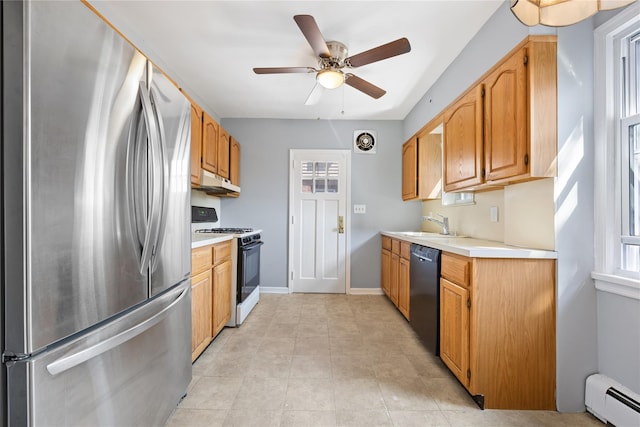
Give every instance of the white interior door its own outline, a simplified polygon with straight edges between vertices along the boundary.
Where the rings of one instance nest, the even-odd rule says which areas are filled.
[[[291,292],[308,293],[346,293],[347,285],[348,258],[346,249],[349,229],[348,202],[350,151],[342,150],[291,150],[290,195],[290,224],[289,229],[290,243],[289,247],[290,275],[289,288]]]

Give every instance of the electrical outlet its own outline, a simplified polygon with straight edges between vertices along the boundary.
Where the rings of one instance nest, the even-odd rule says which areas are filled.
[[[356,214],[365,214],[366,212],[366,205],[362,204],[354,204],[353,207],[353,213]]]
[[[493,222],[498,222],[498,207],[494,206],[493,206],[491,207],[490,208],[490,221]]]

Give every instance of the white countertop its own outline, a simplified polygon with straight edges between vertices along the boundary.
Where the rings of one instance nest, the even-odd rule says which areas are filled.
[[[225,234],[203,233],[192,233],[191,244],[192,249],[215,244],[218,243],[231,240],[234,238],[232,234]]]
[[[507,245],[504,243],[467,237],[443,236],[436,233],[424,233],[402,232],[381,231],[381,234],[387,236],[452,253],[469,257],[482,258],[521,258],[544,259],[557,259],[557,252],[546,250],[525,248]]]

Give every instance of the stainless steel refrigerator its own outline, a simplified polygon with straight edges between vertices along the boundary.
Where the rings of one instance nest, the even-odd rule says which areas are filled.
[[[2,2],[2,315],[3,418],[9,426],[142,426],[163,425],[187,389],[191,374],[190,211],[189,196],[190,105],[181,92],[124,39],[80,1]]]

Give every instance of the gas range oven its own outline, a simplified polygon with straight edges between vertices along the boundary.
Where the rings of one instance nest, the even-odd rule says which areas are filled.
[[[260,249],[263,244],[261,237],[261,230],[255,230],[251,228],[225,228],[219,227],[197,229],[193,232],[200,234],[210,234],[229,235],[233,236],[231,243],[231,254],[232,270],[236,274],[232,274],[231,301],[233,309],[231,318],[226,326],[235,327],[241,325],[259,300],[260,268]],[[192,222],[202,216],[195,212],[195,206],[192,212]],[[204,209],[209,210],[214,208],[196,208],[201,211]],[[204,215],[210,218],[211,211]]]

